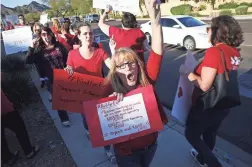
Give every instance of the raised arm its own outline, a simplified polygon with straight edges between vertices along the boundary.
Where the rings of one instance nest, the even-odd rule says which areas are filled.
[[[156,4],[156,0],[145,0],[145,4],[150,17],[152,32],[152,43],[151,41],[152,46],[151,47],[154,52],[159,55],[163,55],[163,39],[162,28],[160,23],[161,13],[160,8],[160,4]]]
[[[109,35],[109,28],[110,26],[106,24],[105,25],[105,20],[107,16],[107,15],[110,11],[110,7],[109,6],[107,7],[106,8],[103,14],[101,13],[100,19],[98,25],[103,33],[107,35],[108,37]]]
[[[150,17],[151,22],[152,34],[152,43],[150,55],[147,63],[146,68],[149,78],[152,82],[153,84],[157,81],[159,74],[161,66],[163,54],[163,42],[162,31],[160,23],[161,12],[160,11],[160,5],[158,4],[156,4],[156,0],[145,0],[145,4]]]

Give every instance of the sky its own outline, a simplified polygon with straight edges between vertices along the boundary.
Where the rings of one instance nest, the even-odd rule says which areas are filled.
[[[13,8],[14,7],[18,6],[27,5],[33,1],[33,0],[1,0],[1,2],[4,6]],[[34,0],[36,1],[39,3],[40,3],[42,2],[38,0]]]

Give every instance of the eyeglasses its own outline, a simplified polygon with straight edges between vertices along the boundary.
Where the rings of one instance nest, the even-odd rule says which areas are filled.
[[[133,67],[137,66],[136,65],[136,62],[134,61],[132,62],[130,62],[124,63],[120,65],[116,66],[116,68],[121,69],[125,69],[126,67],[126,65]]]
[[[23,17],[18,18],[21,19],[23,20]]]
[[[40,29],[36,29],[35,32],[40,32],[41,30]]]

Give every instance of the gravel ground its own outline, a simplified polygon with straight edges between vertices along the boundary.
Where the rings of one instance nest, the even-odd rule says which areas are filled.
[[[40,98],[40,97],[34,85],[34,99],[38,99],[37,102],[32,103],[26,108],[21,110],[20,112],[23,119],[27,128],[30,138],[32,145],[37,144],[40,146],[40,150],[36,156],[33,159],[27,160],[13,132],[6,130],[6,138],[9,147],[12,152],[19,149],[19,158],[17,162],[14,166],[19,167],[77,167],[71,156],[59,133],[56,128],[53,121],[50,116]]]

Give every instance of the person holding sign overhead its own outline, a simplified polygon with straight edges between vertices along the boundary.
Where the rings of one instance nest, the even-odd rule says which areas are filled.
[[[39,44],[35,46],[33,44],[30,46],[28,51],[26,55],[26,63],[30,64],[38,62],[42,64],[43,70],[45,72],[45,76],[50,80],[47,83],[48,90],[51,94],[52,93],[53,75],[53,69],[64,69],[64,67],[66,67],[67,56],[68,52],[66,48],[63,45],[56,41],[56,39],[51,29],[47,27],[43,27],[41,31],[41,39],[39,40]],[[69,118],[67,112],[63,110],[58,110],[58,114],[61,120],[62,124],[66,127],[70,126]]]
[[[144,52],[148,46],[148,43],[146,43],[146,38],[144,33],[138,28],[137,29],[137,24],[136,17],[132,14],[128,12],[124,12],[123,16],[122,17],[122,28],[120,28],[112,26],[105,24],[105,19],[112,8],[111,6],[107,6],[107,7],[104,12],[101,16],[98,24],[100,28],[103,32],[104,33],[111,38],[112,38],[113,35],[114,40],[116,43],[116,49],[120,48],[121,47],[127,47],[131,48],[136,52],[140,59],[144,62]]]
[[[64,69],[71,75],[75,72],[86,74],[98,77],[103,77],[102,70],[102,66],[104,62],[109,69],[110,67],[110,61],[111,61],[104,49],[97,46],[94,46],[94,35],[90,25],[83,23],[78,26],[78,37],[81,43],[82,44],[80,48],[75,49],[69,52],[67,62],[67,67]],[[106,154],[109,158],[112,163],[115,163],[115,158],[111,151],[110,150],[110,146],[104,146]],[[83,120],[84,126],[85,127],[88,138],[89,138],[89,134],[88,127],[84,114],[83,116]]]
[[[160,5],[156,4],[156,0],[144,0],[150,17],[152,29],[153,38],[152,39],[152,47],[148,61],[145,68],[144,62],[139,58],[134,50],[130,48],[119,48],[112,57],[111,68],[107,78],[107,82],[112,84],[113,88],[115,92],[112,96],[117,96],[117,99],[122,100],[122,95],[127,93],[138,88],[147,86],[151,84],[154,85],[158,77],[161,65],[163,52],[163,46],[162,31],[160,23],[161,12],[160,11]],[[158,132],[153,133],[136,138],[120,143],[115,144],[114,147],[117,163],[119,167],[149,167],[150,164],[155,154],[157,148],[157,144]],[[156,96],[158,107],[159,113],[163,124],[167,124],[168,120],[161,104],[158,99],[157,94]],[[115,45],[111,45],[111,50],[115,49]]]

